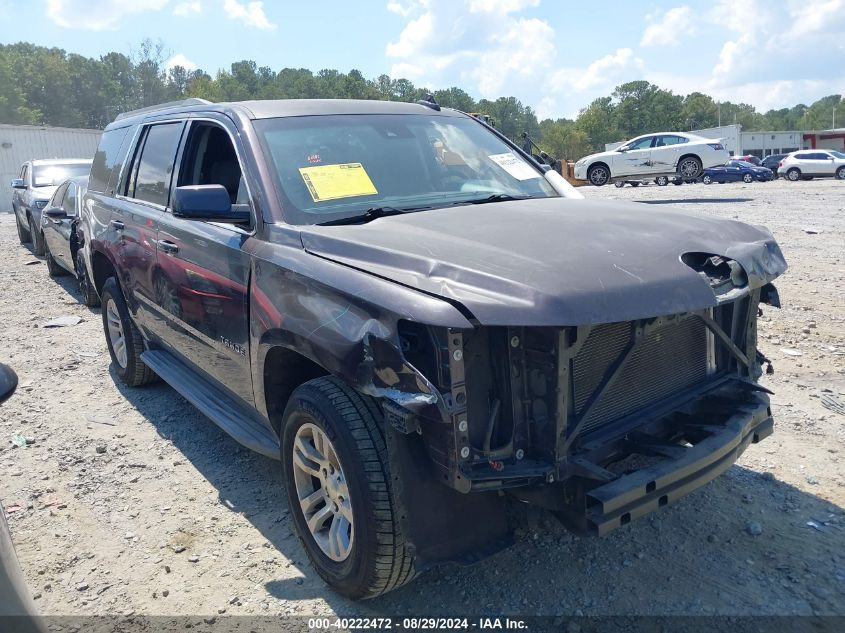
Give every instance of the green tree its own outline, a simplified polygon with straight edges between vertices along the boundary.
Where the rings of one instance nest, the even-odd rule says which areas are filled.
[[[623,133],[617,125],[616,112],[611,97],[601,97],[596,99],[586,108],[580,112],[576,120],[576,127],[582,131],[589,140],[590,146],[593,151],[604,151],[605,144],[623,140]]]
[[[693,92],[686,96],[684,99],[681,115],[683,129],[688,130],[707,128],[714,127],[718,124],[718,107],[711,96],[698,92]]]

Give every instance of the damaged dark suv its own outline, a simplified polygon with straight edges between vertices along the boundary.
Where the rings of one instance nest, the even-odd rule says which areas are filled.
[[[243,445],[281,461],[295,527],[316,570],[337,592],[355,598],[375,596],[408,582],[418,570],[444,560],[472,561],[509,543],[508,505],[516,500],[545,506],[574,528],[601,535],[681,497],[728,469],[746,447],[772,433],[772,418],[755,343],[759,304],[779,302],[772,281],[787,268],[778,246],[767,229],[663,208],[586,199],[483,121],[429,102],[275,101],[216,104],[193,100],[123,115],[107,128],[97,151],[82,214],[83,246],[103,308],[103,324],[115,372],[132,387],[161,377]]]

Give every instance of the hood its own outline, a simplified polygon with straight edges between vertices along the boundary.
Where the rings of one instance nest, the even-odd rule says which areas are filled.
[[[33,200],[50,200],[55,192],[58,188],[58,186],[44,186],[40,187],[32,187],[32,194]]]
[[[746,272],[750,289],[762,286],[786,270],[786,263],[773,237],[765,228],[643,204],[549,198],[454,207],[385,217],[360,225],[303,227],[300,238],[307,252],[458,303],[483,325],[536,325],[557,326],[624,321],[717,306],[717,299],[707,280],[680,260],[684,253],[708,253],[736,260]]]

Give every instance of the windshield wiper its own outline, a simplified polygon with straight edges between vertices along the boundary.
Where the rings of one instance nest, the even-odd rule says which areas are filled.
[[[453,203],[454,205],[465,204],[480,204],[504,201],[523,200],[532,198],[534,196],[524,195],[513,195],[505,193],[498,193],[482,198],[462,201]]]
[[[381,206],[367,209],[363,214],[340,218],[318,223],[321,226],[360,224],[366,223],[376,219],[389,216],[398,215],[418,210],[429,208],[428,207],[399,208],[388,206]]]

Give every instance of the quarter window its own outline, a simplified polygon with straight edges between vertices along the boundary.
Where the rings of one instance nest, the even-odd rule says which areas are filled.
[[[184,124],[180,122],[152,125],[146,129],[142,143],[137,152],[126,192],[127,196],[166,207],[169,200],[169,192],[176,153]]]

